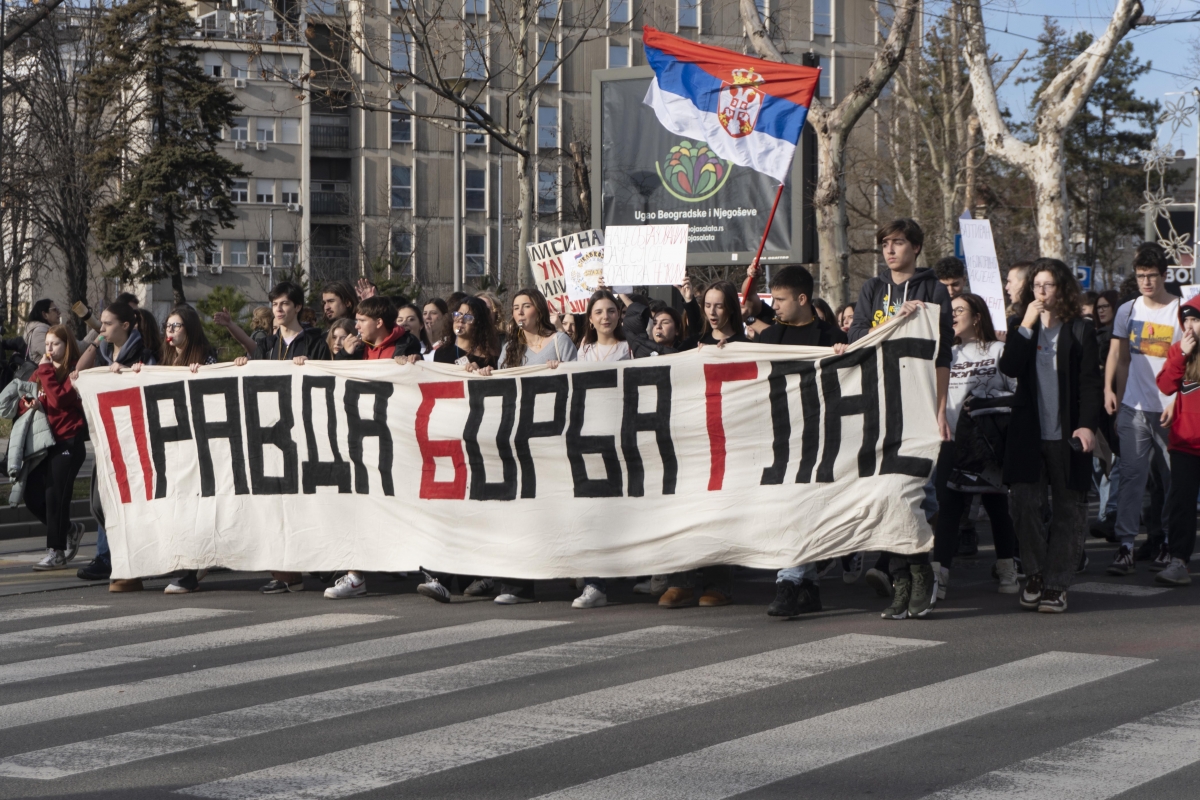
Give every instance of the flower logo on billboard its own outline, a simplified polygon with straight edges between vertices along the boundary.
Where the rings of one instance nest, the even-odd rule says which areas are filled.
[[[684,140],[671,148],[666,158],[655,164],[662,184],[673,197],[686,202],[698,202],[711,198],[720,190],[728,178],[732,164],[718,157],[711,151],[706,143]]]

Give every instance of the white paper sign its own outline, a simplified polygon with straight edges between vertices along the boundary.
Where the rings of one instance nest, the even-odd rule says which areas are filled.
[[[584,313],[590,296],[598,286],[598,279],[602,273],[604,242],[603,233],[598,230],[587,230],[539,243],[527,244],[527,252],[538,289],[545,295],[551,311],[569,311],[575,313]],[[585,290],[580,282],[589,280],[593,288]]]
[[[971,292],[983,298],[991,314],[993,326],[996,331],[1007,331],[1004,291],[989,220],[959,219],[967,274]]]
[[[632,285],[679,285],[686,274],[688,224],[671,225],[609,226],[605,231],[604,278],[609,286]]]
[[[1200,293],[1200,285],[1192,284],[1194,285],[1184,285],[1180,286],[1183,302],[1185,303],[1189,301]]]

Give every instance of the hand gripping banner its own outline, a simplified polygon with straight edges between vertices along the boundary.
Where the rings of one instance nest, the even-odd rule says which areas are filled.
[[[876,330],[838,357],[828,349],[741,344],[620,363],[578,363],[506,370],[484,379],[450,365],[343,362],[251,362],[248,366],[214,365],[192,374],[185,368],[146,367],[139,373],[89,370],[79,380],[94,445],[115,577],[148,576],[185,568],[304,571],[429,569],[467,574],[544,579],[589,575],[609,577],[666,573],[718,563],[774,569],[870,549],[910,554],[928,549],[933,535],[919,507],[938,452],[934,356],[938,309],[928,305],[908,318]]]

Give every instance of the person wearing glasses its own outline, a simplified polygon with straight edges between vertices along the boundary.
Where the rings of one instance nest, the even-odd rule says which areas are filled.
[[[1101,415],[1101,382],[1093,323],[1080,316],[1079,285],[1072,271],[1059,259],[1041,258],[1033,263],[1022,301],[1025,310],[1022,319],[1010,324],[1006,344],[998,364],[1001,373],[1017,380],[1016,394],[1007,436],[1002,478],[1010,489],[1012,515],[1027,583],[1019,596],[1021,607],[1046,613],[1061,613],[1067,609],[1067,592],[1072,582],[1086,530],[1086,494],[1090,485],[1095,434]],[[1048,485],[1053,495],[1052,514],[1048,532],[1044,530],[1042,507]]]
[[[1179,316],[1180,300],[1165,289],[1165,275],[1168,267],[1165,251],[1156,242],[1147,242],[1138,247],[1132,264],[1140,295],[1117,308],[1112,331],[1112,340],[1105,367],[1104,401],[1106,413],[1115,415],[1121,455],[1115,529],[1119,547],[1112,563],[1107,569],[1108,575],[1123,576],[1136,572],[1133,542],[1139,531],[1143,497],[1151,469],[1159,476],[1163,493],[1168,495],[1170,478],[1167,431],[1173,415],[1173,402],[1160,392],[1155,379],[1164,366],[1171,345],[1181,340],[1182,331]],[[1168,566],[1171,557],[1160,531],[1151,531],[1151,538],[1156,539],[1153,569]]]
[[[452,314],[453,340],[434,350],[434,363],[457,364],[471,370],[496,367],[499,351],[499,340],[493,316],[484,300],[478,297],[466,297]]]

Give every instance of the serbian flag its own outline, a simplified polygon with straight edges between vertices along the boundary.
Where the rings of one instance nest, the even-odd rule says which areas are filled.
[[[718,47],[700,44],[647,27],[643,28],[643,40],[647,61],[656,73],[643,103],[653,108],[660,123],[672,133],[706,143],[719,157],[769,175],[783,183],[789,174],[796,147],[817,85],[821,69],[766,61]]]

